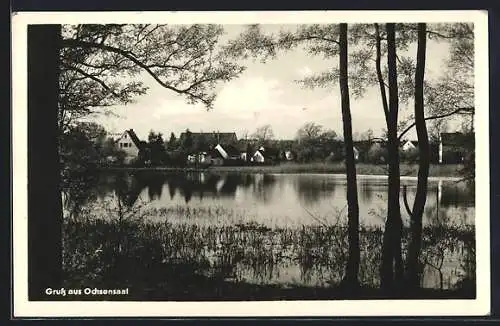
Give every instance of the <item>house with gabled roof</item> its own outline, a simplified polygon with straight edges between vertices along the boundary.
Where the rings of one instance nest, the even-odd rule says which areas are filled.
[[[214,148],[226,162],[229,162],[238,161],[242,160],[241,155],[241,151],[235,146],[231,144],[222,144],[218,143]]]
[[[276,149],[269,147],[260,146],[253,154],[250,159],[251,162],[258,163],[272,163],[278,161],[280,157],[280,151]]]
[[[115,145],[117,148],[125,153],[124,163],[130,163],[137,159],[139,155],[139,152],[144,146],[132,128],[124,131],[115,141]]]
[[[353,143],[353,147],[355,159],[357,161],[363,161],[363,162],[367,161],[368,153],[370,149],[376,142],[375,140],[361,140],[359,141],[354,141]],[[344,157],[345,155],[345,151],[344,144],[342,144],[341,149],[342,153],[341,156]]]
[[[460,163],[464,162],[465,158],[473,152],[474,144],[474,133],[469,134],[465,134],[460,132],[454,132],[452,133],[441,133],[439,140],[439,163]]]
[[[217,144],[216,146],[212,146],[211,148],[194,153],[190,153],[187,157],[187,163],[190,164],[213,165],[218,165],[229,164],[232,162],[241,160],[241,155],[239,150],[235,146],[228,144]]]
[[[224,164],[224,159],[219,151],[214,148],[207,152],[206,159],[207,159],[209,164],[218,166]]]
[[[405,140],[407,141],[403,141],[400,145],[401,150],[405,152],[412,151],[412,150],[416,150],[418,147],[418,141]]]

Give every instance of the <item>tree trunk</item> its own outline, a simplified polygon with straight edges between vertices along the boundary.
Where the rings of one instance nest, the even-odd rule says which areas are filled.
[[[28,276],[29,300],[40,300],[46,298],[45,289],[49,287],[54,288],[61,286],[62,276],[62,203],[60,189],[60,166],[58,141],[59,135],[58,112],[59,77],[59,50],[61,34],[61,25],[28,25],[28,32]]]
[[[401,252],[401,239],[402,225],[399,200],[400,192],[399,145],[397,130],[398,114],[398,91],[396,57],[395,28],[393,22],[386,24],[387,35],[388,59],[388,66],[389,74],[388,78],[389,90],[389,100],[388,139],[388,194],[388,208],[383,241],[382,263],[381,270],[381,286],[383,290],[391,290],[395,289],[395,285],[401,281],[404,273]]]
[[[384,114],[386,122],[386,126],[389,126],[389,111],[386,92],[385,85],[383,78],[381,66],[381,38],[379,28],[379,26],[376,22],[375,26],[376,32],[376,67],[377,79],[378,79],[381,96],[382,103],[384,111]]]
[[[418,23],[418,37],[417,58],[415,78],[414,112],[415,118],[415,125],[417,134],[419,153],[419,165],[417,189],[411,214],[411,240],[409,248],[407,269],[409,286],[412,288],[418,288],[420,284],[419,273],[419,259],[421,246],[422,228],[422,219],[426,202],[430,160],[430,151],[428,135],[424,114],[424,100],[423,89],[426,53],[426,23]]]
[[[347,188],[348,216],[349,255],[346,270],[346,276],[345,281],[351,285],[357,285],[360,260],[359,237],[359,210],[357,192],[356,170],[353,145],[352,126],[349,97],[348,76],[348,55],[347,32],[347,23],[340,24],[339,55],[339,82],[341,94],[341,105],[346,156],[345,161],[346,166]]]

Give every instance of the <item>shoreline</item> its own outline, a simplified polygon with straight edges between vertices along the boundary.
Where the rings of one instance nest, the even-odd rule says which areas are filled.
[[[343,164],[331,164],[313,163],[311,164],[290,164],[274,165],[252,166],[212,166],[204,168],[186,167],[167,167],[163,166],[153,167],[129,167],[125,166],[115,167],[99,167],[98,170],[103,171],[135,171],[180,172],[213,172],[226,173],[231,172],[244,173],[291,174],[325,174],[337,176],[345,176],[345,169]],[[449,165],[445,165],[431,164],[429,176],[428,180],[444,180],[459,181],[463,178],[460,175],[460,170],[463,166],[459,164]],[[388,177],[385,165],[362,164],[362,163],[357,165],[357,177],[382,179]],[[417,180],[418,165],[402,163],[400,166],[401,174],[400,176],[401,180]]]

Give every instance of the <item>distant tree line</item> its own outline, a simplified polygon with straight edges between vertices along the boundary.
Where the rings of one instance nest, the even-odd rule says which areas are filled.
[[[321,125],[314,122],[306,122],[297,132],[295,138],[290,140],[274,139],[272,127],[268,125],[258,128],[250,138],[242,139],[226,145],[232,145],[239,149],[241,153],[246,152],[247,161],[259,148],[264,147],[276,154],[271,157],[274,162],[287,161],[285,152],[290,152],[293,161],[301,163],[322,162],[342,162],[345,158],[345,147],[343,141],[334,130],[326,129]],[[104,127],[94,122],[76,122],[66,128],[60,139],[60,149],[63,166],[74,171],[93,168],[99,165],[122,165],[126,154],[116,146],[114,139],[108,136]],[[161,132],[150,131],[146,141],[142,141],[137,160],[133,163],[137,166],[171,166],[180,167],[185,166],[189,154],[211,151],[216,144],[212,143],[202,133],[193,138],[191,130],[187,129],[183,134],[182,138],[176,136],[172,131],[167,140]],[[373,137],[373,131],[370,129],[354,137],[354,146],[358,152],[356,161],[362,163],[383,164],[387,162],[387,149],[384,139]],[[406,151],[400,150],[400,162],[417,163],[419,155],[418,149],[414,148]],[[437,143],[431,149],[431,162],[437,163]]]

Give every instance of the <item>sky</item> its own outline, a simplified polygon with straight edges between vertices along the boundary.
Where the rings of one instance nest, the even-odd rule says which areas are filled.
[[[236,132],[239,139],[246,133],[250,136],[259,126],[271,124],[276,139],[293,139],[301,126],[308,122],[314,122],[328,129],[332,129],[342,135],[342,122],[340,106],[340,93],[338,85],[329,88],[315,89],[303,88],[294,81],[314,73],[324,71],[337,64],[336,60],[328,61],[320,57],[311,56],[300,48],[286,53],[266,63],[250,60],[244,62],[247,68],[238,78],[220,85],[213,109],[208,111],[200,104],[196,105],[188,104],[183,97],[160,86],[149,76],[145,74],[140,76],[149,88],[148,93],[135,99],[135,103],[113,107],[114,116],[99,116],[91,119],[101,124],[111,133],[119,133],[131,128],[135,130],[140,139],[146,139],[150,130],[162,133],[167,139],[172,131],[177,136],[188,128],[193,132]],[[376,136],[380,135],[385,124],[378,87],[371,87],[361,99],[350,98],[353,132],[362,133],[370,128]],[[444,62],[448,55],[448,45],[430,40],[427,45],[426,76],[435,77],[445,70]],[[244,29],[243,25],[225,25],[226,38],[234,38]],[[275,25],[262,25],[263,31],[275,31],[285,26]],[[401,107],[402,115],[411,113],[413,107]],[[416,53],[416,45],[412,45],[409,50],[410,55]],[[415,139],[415,133],[409,133],[409,138]]]

